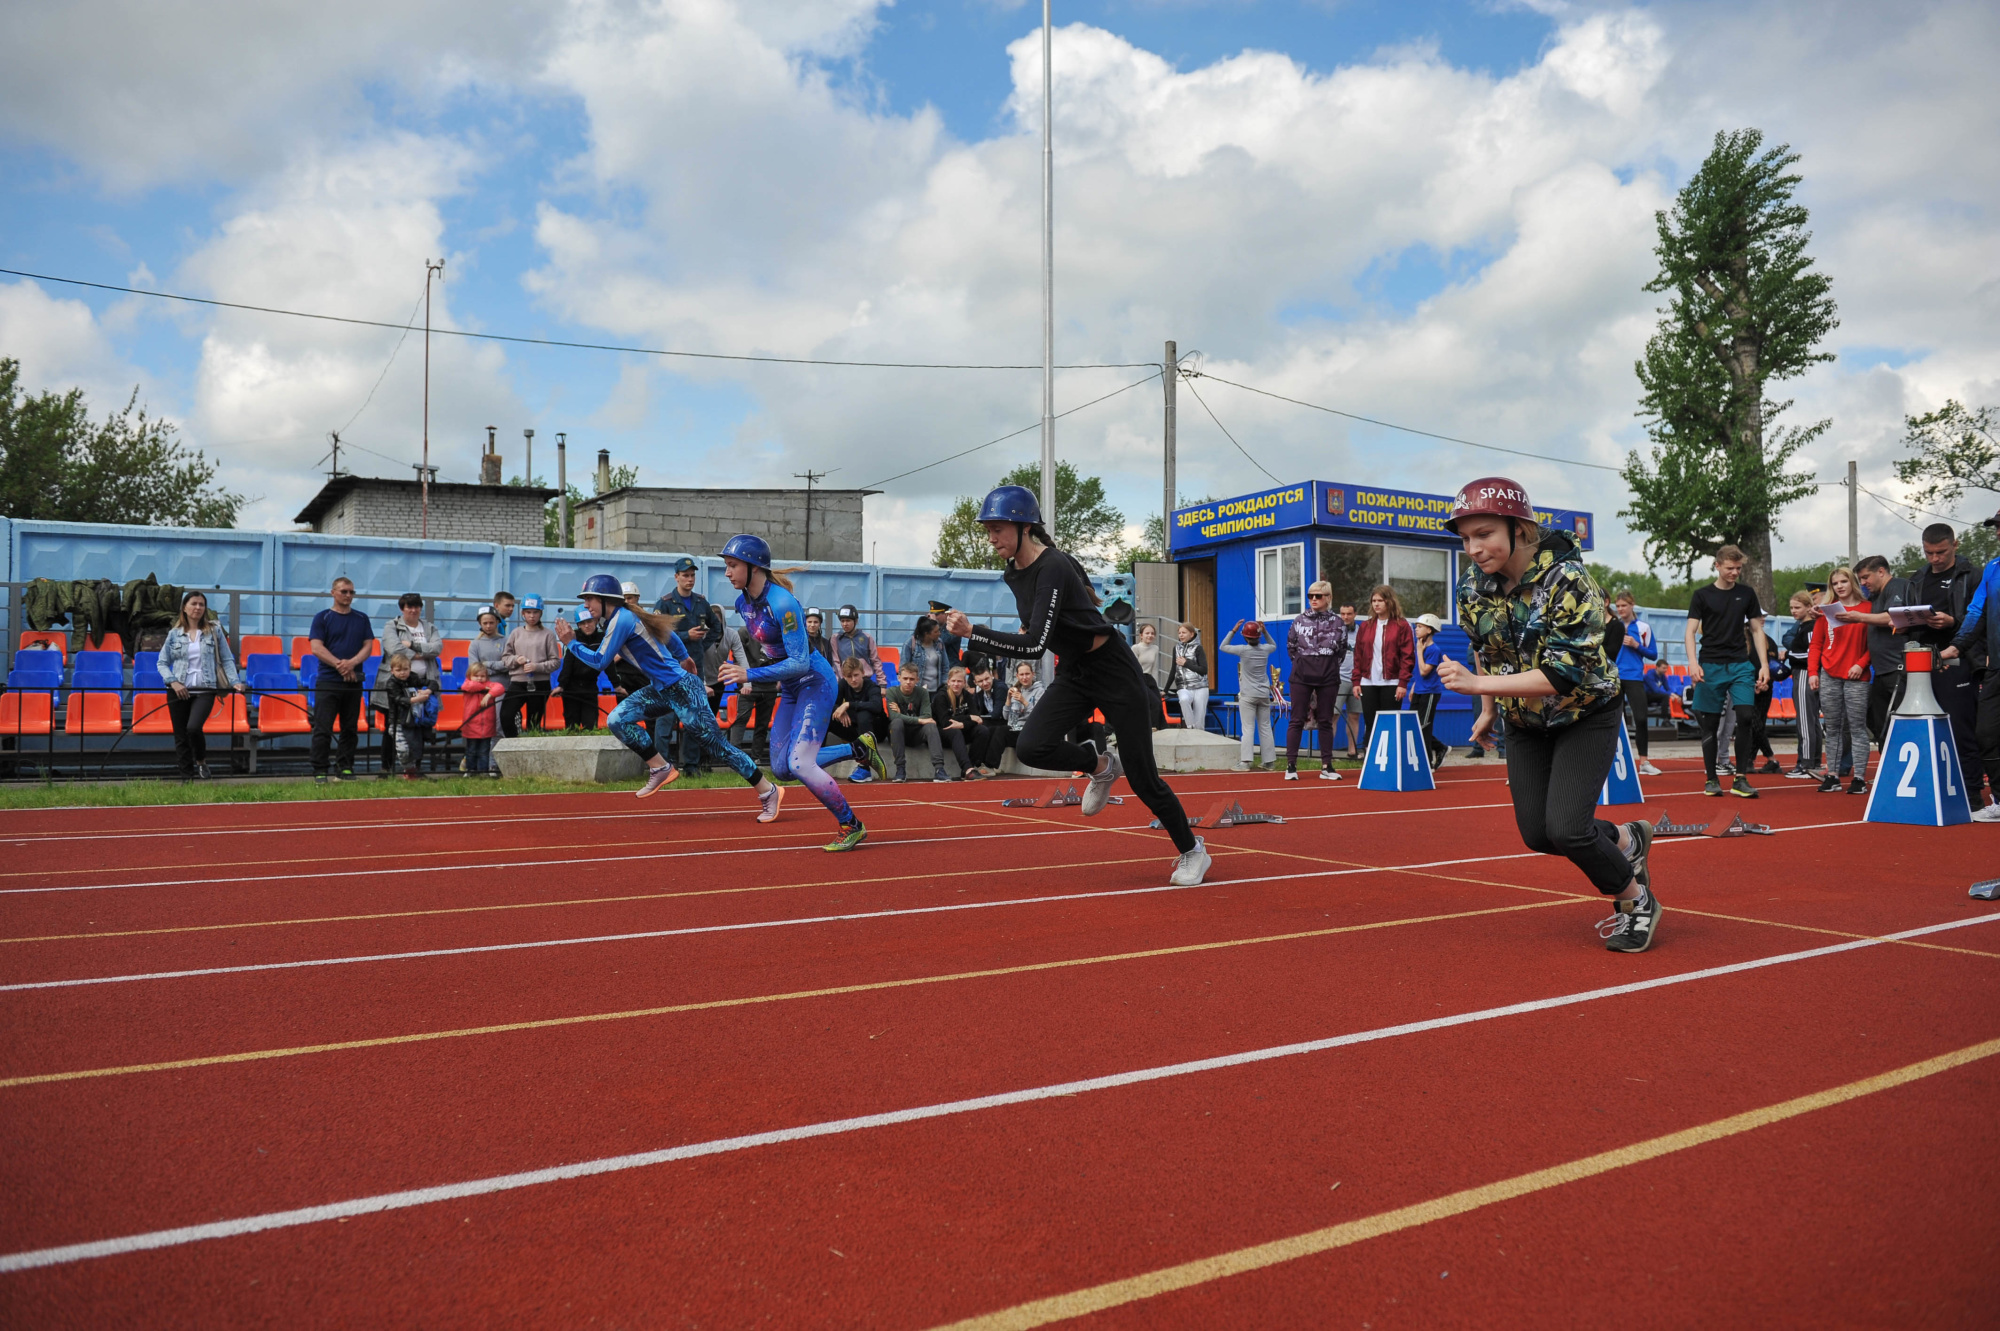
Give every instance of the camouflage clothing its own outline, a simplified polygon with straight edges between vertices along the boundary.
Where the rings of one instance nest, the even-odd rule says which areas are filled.
[[[1460,621],[1486,674],[1512,674],[1541,669],[1558,691],[1546,697],[1497,697],[1506,725],[1550,730],[1569,725],[1588,712],[1616,702],[1621,691],[1617,667],[1605,652],[1606,598],[1586,570],[1573,536],[1556,530],[1544,536],[1519,585],[1508,594],[1467,559],[1457,590]]]

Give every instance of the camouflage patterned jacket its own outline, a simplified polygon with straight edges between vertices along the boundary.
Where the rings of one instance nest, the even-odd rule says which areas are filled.
[[[1600,707],[1614,705],[1620,690],[1619,672],[1605,650],[1606,598],[1586,570],[1573,535],[1557,530],[1545,535],[1520,584],[1506,593],[1467,559],[1457,590],[1460,621],[1486,674],[1512,674],[1541,669],[1559,691],[1547,697],[1498,697],[1496,701],[1508,726],[1557,729]]]

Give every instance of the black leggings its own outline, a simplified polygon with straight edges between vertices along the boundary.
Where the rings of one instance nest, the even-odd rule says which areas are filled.
[[[1736,726],[1734,737],[1735,766],[1739,774],[1747,775],[1754,765],[1756,716],[1754,707],[1746,705],[1734,706]],[[1694,714],[1700,728],[1706,775],[1712,779],[1716,777],[1721,712],[1696,712]]]
[[[1643,680],[1624,680],[1621,685],[1623,700],[1632,725],[1631,738],[1638,755],[1643,758],[1648,755],[1649,725],[1649,704],[1647,691]]]
[[[1362,743],[1372,743],[1373,720],[1379,711],[1398,709],[1399,705],[1395,695],[1397,685],[1355,685],[1362,701],[1363,713]]]
[[[1616,895],[1633,881],[1632,865],[1618,846],[1618,827],[1596,818],[1597,800],[1614,760],[1621,708],[1610,705],[1551,732],[1522,725],[1508,727],[1506,757],[1510,792],[1520,833],[1529,850],[1566,857],[1584,873],[1601,894]]]
[[[1101,710],[1117,742],[1127,781],[1138,798],[1158,818],[1182,854],[1194,848],[1195,838],[1179,800],[1160,776],[1154,760],[1151,724],[1146,710],[1150,702],[1139,663],[1123,640],[1113,633],[1096,651],[1076,653],[1061,660],[1054,679],[1028,717],[1018,737],[1017,755],[1025,766],[1055,771],[1094,771],[1099,755],[1095,750],[1071,742],[1065,737],[1096,710]]]
[[[170,688],[167,697],[167,707],[173,727],[178,772],[184,776],[193,775],[196,765],[206,763],[206,738],[203,728],[215,702],[216,694],[213,690],[192,690],[185,697],[177,696]]]
[[[1435,716],[1441,698],[1440,694],[1417,694],[1412,700],[1412,709],[1417,716],[1431,767],[1434,771],[1450,749],[1435,738],[1434,730]]]

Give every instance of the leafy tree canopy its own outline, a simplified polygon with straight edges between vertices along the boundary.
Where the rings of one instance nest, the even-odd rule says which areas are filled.
[[[1956,505],[1968,488],[2000,495],[2000,441],[1996,441],[1995,428],[2000,412],[1990,405],[1969,410],[1956,400],[1948,400],[1942,408],[1926,414],[1907,416],[1905,443],[1914,455],[1896,463],[1897,478],[1906,483],[1921,483],[1912,502],[1927,507]]]
[[[1058,461],[1056,479],[1057,523],[1052,533],[1058,546],[1088,564],[1103,565],[1118,557],[1125,516],[1107,501],[1100,477],[1082,477],[1070,462]],[[935,567],[999,569],[999,564],[976,517],[983,496],[962,496],[957,499],[941,527],[932,559]],[[1039,463],[1028,463],[1015,468],[997,480],[996,485],[1020,485],[1040,493],[1041,471]]]
[[[226,528],[234,525],[245,498],[213,485],[217,466],[178,443],[174,425],[137,408],[137,387],[123,409],[99,422],[92,422],[82,390],[25,396],[19,387],[19,361],[0,357],[0,513],[12,518],[145,525]]]

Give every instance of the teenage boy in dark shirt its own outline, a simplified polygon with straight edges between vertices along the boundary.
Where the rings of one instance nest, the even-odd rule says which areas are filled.
[[[1744,775],[1752,770],[1755,741],[1755,703],[1757,691],[1771,687],[1762,609],[1754,590],[1739,582],[1746,557],[1737,546],[1724,545],[1715,556],[1716,581],[1692,594],[1684,638],[1692,677],[1691,706],[1700,727],[1706,776],[1705,795],[1721,795],[1724,791],[1717,777],[1718,733],[1725,705],[1734,712],[1736,771],[1728,793],[1747,798],[1758,797]]]
[[[1990,666],[1982,647],[1947,659],[1941,655],[1965,624],[1968,608],[1980,584],[1984,566],[1961,557],[1955,529],[1941,522],[1924,529],[1921,537],[1926,566],[1911,581],[1911,603],[1930,606],[1932,612],[1926,625],[1913,629],[1907,636],[1934,649],[1932,686],[1938,702],[1950,719],[1973,809],[1979,809],[1985,780],[1976,733],[1981,677]]]
[[[329,780],[329,755],[336,719],[340,728],[335,779],[351,779],[364,686],[364,665],[372,653],[374,634],[368,615],[352,608],[355,592],[353,581],[342,576],[331,584],[332,606],[316,614],[309,631],[311,652],[321,665],[315,681],[310,763],[316,783]]]

